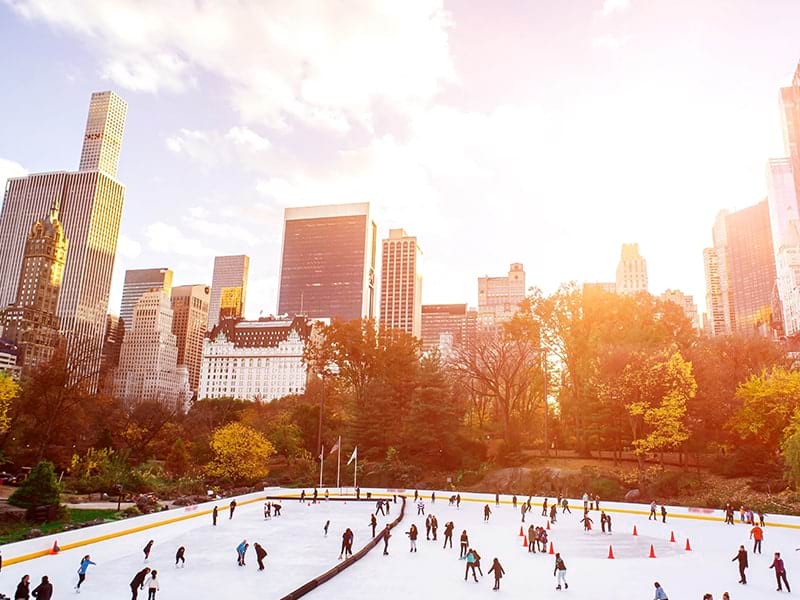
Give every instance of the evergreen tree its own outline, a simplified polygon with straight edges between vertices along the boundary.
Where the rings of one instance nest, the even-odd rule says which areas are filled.
[[[24,508],[60,504],[60,497],[61,489],[56,479],[54,465],[48,461],[40,461],[33,469],[28,477],[9,498],[8,502],[13,505]]]

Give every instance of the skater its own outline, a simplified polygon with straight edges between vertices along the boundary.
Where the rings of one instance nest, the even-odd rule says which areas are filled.
[[[327,520],[324,526],[324,536],[327,537],[328,533],[329,526],[330,524],[330,520]]]
[[[391,528],[389,524],[387,524],[383,532],[382,537],[383,535],[384,546],[383,555],[388,555],[388,547],[389,539],[391,536]]]
[[[745,571],[748,567],[748,559],[747,552],[744,545],[740,545],[737,555],[732,559],[732,562],[738,561],[738,566],[740,577],[738,583],[743,584],[747,583]]]
[[[760,526],[756,525],[751,530],[750,535],[750,539],[754,539],[753,553],[761,554],[761,547],[764,534],[763,530]]]
[[[603,511],[601,511],[600,524],[601,522],[601,531],[604,535],[606,532],[606,513]]]
[[[274,516],[277,517],[281,516],[281,510],[282,508],[281,504],[277,503],[273,503],[272,505],[273,511]]]
[[[562,581],[564,586],[564,589],[568,589],[568,585],[566,581],[566,567],[565,563],[561,557],[560,553],[555,553],[555,559],[554,576],[557,576],[557,585],[556,590],[562,590]]]
[[[237,554],[237,562],[238,566],[245,566],[245,558],[246,552],[249,546],[247,540],[243,540],[236,548]]]
[[[145,547],[143,548],[144,558],[145,562],[149,560],[149,556],[153,545],[154,544],[154,540],[149,540]]]
[[[472,552],[475,558],[475,563],[474,561],[475,568],[478,572],[481,577],[483,577],[483,575],[480,564],[481,560],[481,556],[480,555],[476,549],[472,549]]]
[[[667,594],[661,586],[659,582],[654,582],[655,589],[655,593],[654,600],[668,600]]]
[[[372,514],[370,518],[370,524],[372,531],[372,537],[374,538],[376,535],[376,530],[377,522],[376,518],[374,514]]]
[[[543,506],[541,516],[545,516],[545,518],[548,514],[548,500],[546,497],[543,502]]]
[[[435,503],[436,495],[435,497],[435,492],[432,492],[431,495],[431,502],[434,503]]]
[[[564,498],[561,503],[562,509],[562,514],[566,512],[570,513],[571,515],[571,511],[569,507],[569,503],[567,498]]]
[[[409,536],[410,544],[410,552],[417,552],[416,542],[418,535],[418,531],[416,525],[412,524],[410,528],[405,534]]]
[[[532,508],[532,496],[529,496],[526,503],[527,505],[527,512],[530,512]]]
[[[377,515],[379,511],[382,516],[385,516],[384,507],[384,502],[382,499],[378,499],[376,503],[376,510],[374,514]]]
[[[420,515],[425,515],[425,506],[424,502],[420,499],[417,503],[417,514]]]
[[[75,590],[80,593],[80,588],[82,584],[85,580],[87,571],[90,565],[97,565],[90,559],[90,555],[85,555],[81,561],[77,572],[79,578]]]
[[[318,499],[318,489],[315,487],[313,491],[313,496],[312,503],[315,504],[317,503]]]
[[[584,517],[580,520],[584,525],[584,531],[587,532],[591,532],[592,528],[592,525],[593,521],[589,516],[588,510],[584,513]]]
[[[491,514],[491,510],[489,505],[487,503],[484,507],[484,522],[488,522]]]
[[[471,548],[465,555],[466,562],[464,579],[466,582],[470,568],[472,571],[472,575],[476,584],[478,581],[477,576],[475,570],[475,556]]]
[[[305,501],[306,493],[304,489],[303,489],[300,496],[299,500],[302,504]]]
[[[761,511],[758,512],[759,522],[759,526],[763,528],[764,526],[765,528],[765,513]]]
[[[547,550],[548,535],[546,530],[540,527],[537,539],[539,545],[539,549],[541,553],[545,553]]]
[[[518,496],[514,495],[512,497],[512,504],[515,509],[516,509],[517,505],[517,497]]]
[[[466,557],[469,544],[468,536],[466,530],[463,530],[460,539],[460,560]]]
[[[536,538],[538,533],[538,528],[535,528],[534,525],[530,525],[528,529],[528,552],[535,553],[536,542]]]
[[[354,532],[349,528],[347,528],[346,533],[347,538],[346,539],[345,554],[345,558],[351,557],[353,553],[352,548],[354,540]]]
[[[218,507],[214,506],[212,513],[212,522],[213,526],[217,526],[218,511]]]
[[[269,502],[265,502],[263,509],[264,513],[264,518],[266,519],[270,519],[271,517],[271,506]]]
[[[426,519],[425,523],[426,531],[426,540],[430,540],[431,527],[432,521],[431,515],[429,514]]]
[[[499,492],[496,492],[495,497],[495,505],[498,506],[499,506],[500,502],[499,497]]]
[[[494,585],[493,590],[496,591],[500,589],[500,579],[504,576],[505,572],[498,559],[494,557],[492,565],[488,572],[489,573],[494,573],[495,584]]]
[[[43,576],[39,585],[33,590],[32,589],[31,595],[38,600],[51,600],[53,592],[53,586],[50,582],[48,576]]]
[[[156,593],[159,589],[159,585],[157,577],[157,570],[152,570],[148,580],[146,586],[148,590],[148,600],[155,600],[156,596]]]
[[[229,507],[229,520],[232,519],[234,512],[236,508],[237,504],[236,500],[235,499],[230,502]]]
[[[787,592],[791,592],[786,576],[786,571],[784,563],[780,556],[780,552],[775,552],[773,561],[769,568],[775,569],[775,574],[778,586],[776,591],[782,591],[782,582],[785,584]]]
[[[417,501],[419,498],[418,490],[415,490],[414,495],[414,502],[418,502]]]
[[[648,519],[649,520],[656,520],[657,522],[656,508],[657,510],[657,504],[655,500],[653,500],[650,505],[650,513]]]
[[[460,508],[461,498],[460,493],[456,495],[456,507],[459,508]]]
[[[523,503],[520,510],[521,512],[521,522],[525,524],[525,518],[528,508],[527,504]]]
[[[725,515],[725,523],[727,524],[734,525],[734,511],[733,507],[729,504],[726,506]]]
[[[550,508],[550,520],[551,524],[555,524],[557,520],[557,504],[553,504]]]
[[[448,541],[449,541],[451,549],[453,547],[452,542],[453,542],[452,537],[453,535],[454,525],[452,521],[450,521],[445,524],[444,533],[445,537],[444,538],[444,543],[443,548],[446,548]]]
[[[149,567],[145,567],[144,569],[138,572],[130,583],[130,587],[132,592],[132,600],[137,600],[139,590],[144,588],[144,583],[146,578],[149,574],[151,570]]]
[[[433,537],[433,541],[437,541],[438,519],[434,516],[436,515],[431,515],[431,528]],[[452,547],[452,543],[451,541],[451,545]]]
[[[598,511],[600,510],[600,498],[598,494],[595,494],[594,496],[595,510]]]
[[[14,596],[14,600],[29,600],[30,596],[30,575],[24,575],[21,579],[16,589]]]
[[[324,497],[325,495],[325,501],[328,502],[329,500],[329,490],[326,489],[325,492]]]
[[[185,546],[180,546],[177,550],[175,558],[175,567],[177,568],[180,561],[180,567],[183,568],[185,567]]]
[[[339,560],[341,560],[346,553],[349,536],[349,528],[343,532],[342,537],[342,542],[340,551]],[[373,535],[374,533],[374,524],[373,526]],[[373,517],[374,519],[374,514]]]
[[[591,508],[589,504],[590,500],[590,496],[585,491],[582,497],[584,508],[584,513],[589,512],[587,511]]]
[[[258,567],[258,570],[261,571],[265,570],[265,567],[263,561],[267,555],[267,551],[258,543],[254,543],[254,548],[256,555]]]
[[[662,523],[666,523],[667,512],[665,506],[661,504],[660,511],[662,519]]]
[[[612,532],[612,518],[610,514],[606,514],[606,524],[608,531],[609,534],[613,533]]]
[[[557,501],[556,504],[557,506],[561,506],[562,503],[563,493],[561,492],[560,491],[557,497]]]

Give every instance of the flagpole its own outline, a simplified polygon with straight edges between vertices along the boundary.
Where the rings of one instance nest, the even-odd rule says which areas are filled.
[[[319,487],[322,488],[323,484],[323,477],[324,455],[324,445],[321,446],[320,461],[320,476]]]
[[[354,474],[354,488],[357,489],[357,472],[358,462],[357,447],[356,449],[355,463]]]
[[[337,451],[337,487],[341,496],[340,476],[341,456],[341,436],[339,436],[337,446],[338,446]]]

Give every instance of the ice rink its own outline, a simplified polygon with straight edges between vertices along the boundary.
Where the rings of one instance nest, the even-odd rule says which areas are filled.
[[[735,527],[707,519],[722,515],[668,506],[667,524],[647,520],[647,505],[602,504],[613,517],[613,535],[599,532],[599,512],[590,512],[597,528],[586,534],[581,526],[582,503],[571,500],[572,515],[558,511],[558,521],[550,530],[550,539],[566,561],[569,591],[555,591],[554,556],[528,552],[519,534],[521,515],[504,495],[500,506],[495,506],[494,496],[464,493],[461,508],[448,505],[445,492],[437,492],[437,501],[431,504],[429,492],[423,492],[426,513],[434,512],[440,525],[438,542],[425,540],[424,516],[419,515],[410,490],[406,516],[390,538],[389,556],[382,556],[382,543],[362,560],[310,594],[307,598],[470,598],[492,594],[493,578],[487,573],[495,556],[507,571],[498,594],[508,598],[569,598],[591,600],[632,600],[653,598],[653,582],[658,579],[672,600],[695,600],[708,591],[717,600],[728,590],[732,600],[777,597],[774,574],[769,568],[774,550],[783,553],[790,585],[799,569],[800,519],[768,517],[762,556],[751,554],[750,527],[737,521]],[[4,567],[0,575],[0,591],[11,597],[22,574],[29,574],[35,585],[44,573],[50,576],[58,599],[74,593],[80,557],[89,553],[98,566],[91,566],[80,596],[90,599],[124,599],[130,597],[129,582],[144,565],[160,571],[160,599],[193,600],[228,598],[279,598],[337,564],[343,530],[349,526],[355,533],[354,552],[370,539],[369,514],[374,512],[374,502],[323,502],[313,505],[284,499],[282,517],[264,520],[261,499],[238,507],[232,520],[228,520],[227,501],[220,501],[219,525],[213,528],[208,514]],[[465,561],[459,560],[458,538],[466,528],[471,546],[479,550],[484,575],[478,583],[464,580]],[[53,537],[2,547],[5,560],[52,544]],[[731,561],[742,543],[749,551],[748,585],[739,585],[737,565]],[[251,543],[246,567],[237,567],[235,547],[245,538]],[[252,542],[260,542],[268,552],[265,572],[258,572]],[[447,520],[455,523],[454,548],[442,549],[443,529]],[[523,525],[545,525],[538,498],[533,499],[535,506]],[[420,530],[417,553],[410,553],[407,532],[413,522]],[[187,561],[185,569],[174,568],[175,550],[185,545]],[[150,538],[156,541],[149,561],[144,564],[142,549]],[[400,500],[387,517],[378,516],[379,526],[399,515]],[[75,539],[93,537],[98,527],[75,532]],[[493,511],[488,523],[483,523],[483,507],[487,502]],[[130,519],[117,527],[136,527],[138,519]],[[328,538],[322,535],[326,519],[331,521]],[[294,490],[269,490],[269,494],[298,492]],[[652,543],[657,558],[647,558]],[[607,559],[610,544],[617,558]],[[685,551],[687,537],[693,550]],[[677,542],[668,541],[673,531]],[[631,535],[635,524],[639,535]]]

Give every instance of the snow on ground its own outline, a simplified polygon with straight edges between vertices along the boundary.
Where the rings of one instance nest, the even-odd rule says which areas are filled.
[[[768,568],[774,551],[781,551],[786,563],[789,581],[800,591],[800,555],[794,551],[800,544],[800,519],[785,517],[774,520],[797,528],[767,526],[763,554],[753,556],[748,527],[738,522],[733,526],[682,517],[699,514],[672,507],[666,524],[616,510],[648,510],[644,505],[602,504],[611,510],[614,534],[599,533],[599,513],[591,511],[597,529],[587,534],[581,529],[582,504],[572,500],[572,515],[559,513],[549,537],[566,562],[569,591],[555,591],[554,556],[528,553],[519,534],[520,512],[507,503],[495,507],[494,496],[465,493],[460,509],[449,506],[442,491],[432,505],[429,492],[424,492],[426,512],[436,514],[440,524],[438,542],[425,541],[424,516],[417,516],[411,490],[405,518],[390,539],[389,556],[382,556],[382,543],[359,562],[307,596],[311,599],[332,598],[477,598],[492,594],[493,579],[488,573],[493,558],[498,556],[506,572],[498,595],[507,598],[629,600],[653,598],[653,581],[660,581],[671,600],[698,600],[708,591],[718,600],[728,590],[732,600],[778,597],[773,572]],[[149,539],[156,540],[148,566],[158,569],[161,577],[160,599],[179,600],[278,598],[337,564],[342,532],[349,526],[355,531],[355,552],[369,540],[369,514],[374,511],[374,502],[331,502],[314,505],[287,500],[281,517],[264,521],[261,502],[238,507],[232,521],[221,507],[219,525],[214,529],[207,515],[2,568],[0,590],[10,596],[23,573],[30,574],[34,584],[47,573],[55,585],[57,599],[73,593],[79,559],[88,552],[99,565],[90,568],[81,596],[87,599],[128,599],[130,579],[143,567],[142,548]],[[464,580],[465,563],[459,559],[458,539],[462,530],[467,529],[471,546],[479,550],[484,575],[478,583]],[[237,568],[235,546],[244,539],[260,542],[268,552],[265,572],[259,574],[251,544],[246,568]],[[737,564],[731,561],[741,543],[751,552],[747,586],[738,585]],[[442,549],[444,523],[451,520],[455,523],[454,548]],[[417,553],[410,553],[406,532],[414,522],[420,530]],[[174,552],[180,544],[186,546],[187,568],[174,569]],[[546,524],[540,507],[535,507],[523,526]],[[398,516],[399,501],[387,517],[378,516],[379,527]],[[483,522],[483,504],[489,503],[493,512],[488,523]],[[15,556],[13,544],[2,548],[6,559]],[[332,521],[328,538],[323,537],[322,527],[328,518]],[[613,545],[616,560],[607,559],[609,545]],[[647,558],[652,543],[658,558]],[[694,550],[683,551],[687,536]],[[678,542],[668,542],[673,530]],[[635,524],[640,535],[631,535]]]

